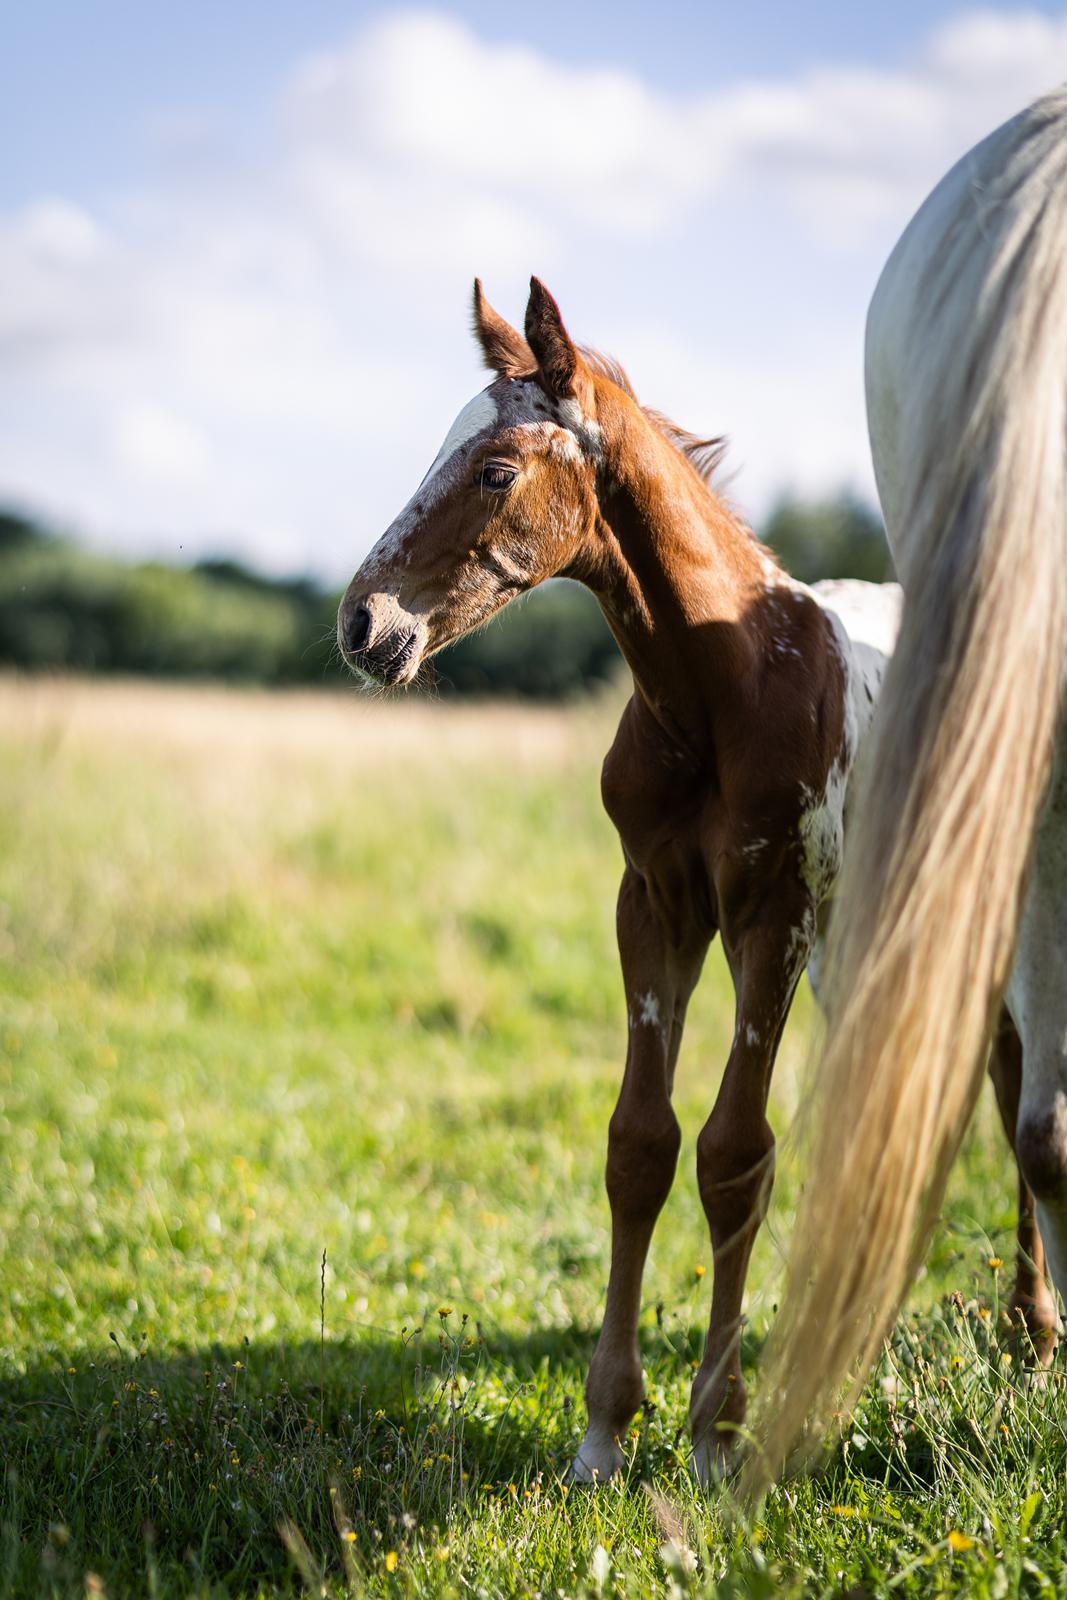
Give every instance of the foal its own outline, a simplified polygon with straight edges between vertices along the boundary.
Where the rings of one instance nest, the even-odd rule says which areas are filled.
[[[426,658],[554,574],[577,579],[594,591],[633,675],[634,690],[603,768],[603,801],[620,835],[625,862],[616,922],[630,1028],[625,1073],[609,1131],[607,1185],[612,1217],[611,1267],[603,1327],[587,1380],[589,1426],[574,1466],[578,1479],[606,1479],[624,1462],[618,1441],[644,1397],[637,1334],[643,1269],[655,1221],[672,1183],[681,1136],[670,1098],[686,1010],[712,937],[720,932],[736,994],[735,1033],[720,1092],[696,1143],[699,1189],[711,1232],[714,1277],[709,1334],[689,1406],[696,1473],[706,1483],[727,1465],[746,1404],[739,1352],[742,1296],[752,1243],[768,1202],[775,1144],[765,1111],[773,1064],[795,987],[816,939],[817,913],[839,870],[846,777],[872,708],[895,629],[899,590],[869,588],[867,618],[855,607],[862,585],[830,585],[829,604],[851,612],[853,641],[836,613],[786,576],[708,484],[722,446],[696,440],[638,404],[621,369],[571,343],[553,298],[533,279],[523,337],[492,310],[475,285],[475,331],[495,380],[462,411],[424,481],[352,580],[339,608],[337,636],[348,664],[378,684],[409,684]]]

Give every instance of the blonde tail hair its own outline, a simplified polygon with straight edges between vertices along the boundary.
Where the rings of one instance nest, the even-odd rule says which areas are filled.
[[[1054,752],[1067,633],[1067,93],[1037,103],[971,153],[962,203],[932,211],[936,246],[928,252],[907,304],[900,423],[907,449],[909,489],[895,522],[906,600],[901,634],[850,803],[846,861],[833,926],[826,1036],[811,1105],[810,1162],[741,1492],[757,1498],[790,1458],[811,1452],[834,1409],[855,1399],[918,1268],[980,1086],[992,1021],[1008,975],[1033,835]]]

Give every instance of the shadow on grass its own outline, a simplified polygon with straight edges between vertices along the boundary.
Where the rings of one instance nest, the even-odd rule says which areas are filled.
[[[290,1564],[278,1532],[284,1521],[297,1526],[319,1570],[339,1566],[342,1539],[358,1558],[371,1561],[413,1537],[442,1537],[459,1521],[531,1495],[564,1494],[563,1480],[585,1424],[581,1387],[596,1335],[590,1330],[539,1330],[520,1336],[490,1333],[451,1315],[434,1318],[434,1326],[397,1335],[371,1330],[345,1342],[221,1344],[157,1357],[148,1346],[113,1345],[48,1362],[23,1375],[0,1378],[0,1443],[7,1468],[0,1496],[0,1594],[23,1594],[38,1587],[84,1595],[86,1572],[98,1573],[114,1594],[176,1579],[238,1591],[290,1581]],[[637,1418],[631,1438],[633,1477],[649,1477],[677,1461],[690,1362],[701,1338],[695,1329],[673,1342],[656,1327],[643,1336],[650,1390],[671,1393],[671,1404]]]

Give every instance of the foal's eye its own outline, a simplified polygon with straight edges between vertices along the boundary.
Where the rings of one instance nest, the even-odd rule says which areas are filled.
[[[517,475],[517,469],[498,463],[487,463],[482,466],[478,480],[481,487],[496,491],[504,490],[510,487]]]

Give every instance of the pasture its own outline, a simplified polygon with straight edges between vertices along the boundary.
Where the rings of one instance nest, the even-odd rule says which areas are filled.
[[[629,1433],[627,1476],[594,1494],[567,1487],[564,1474],[583,1427],[582,1381],[599,1320],[608,1256],[602,1157],[626,1036],[612,929],[619,849],[598,801],[598,770],[620,703],[612,698],[565,711],[8,678],[0,691],[0,1596],[347,1594],[1053,1595],[1067,1590],[1067,1405],[1061,1361],[1040,1385],[1021,1374],[1002,1343],[997,1295],[1012,1266],[1013,1176],[988,1094],[955,1176],[933,1253],[896,1335],[824,1475],[778,1488],[754,1526],[729,1520],[721,1499],[695,1492],[686,1469],[685,1405],[705,1326],[711,1258],[693,1172],[693,1139],[710,1105],[732,1033],[732,995],[716,951],[691,1009],[676,1098],[685,1136],[677,1181],[653,1243],[642,1324],[650,1404]],[[798,1171],[787,1146],[753,1271],[744,1359],[755,1389]],[[814,1013],[806,990],[794,1008],[771,1103],[779,1136],[795,1110]]]

